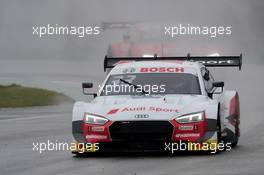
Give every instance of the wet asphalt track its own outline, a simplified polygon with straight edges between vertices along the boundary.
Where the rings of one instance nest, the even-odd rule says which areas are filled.
[[[143,153],[133,154],[114,154],[103,156],[78,158],[74,156],[68,151],[45,151],[41,153],[34,151],[32,143],[38,141],[47,142],[47,140],[53,141],[70,142],[72,138],[71,135],[71,105],[65,105],[49,107],[39,107],[24,109],[0,109],[0,174],[7,175],[23,174],[27,175],[40,174],[48,174],[52,175],[57,174],[89,174],[94,175],[98,174],[113,175],[123,175],[128,174],[132,175],[163,174],[238,174],[257,174],[262,175],[264,171],[264,151],[263,147],[264,143],[264,120],[263,116],[264,96],[262,92],[263,84],[264,67],[261,65],[244,65],[243,69],[240,73],[237,69],[227,69],[223,75],[223,70],[219,69],[215,71],[217,79],[222,79],[226,81],[226,88],[235,88],[240,92],[241,108],[241,138],[238,147],[228,152],[223,152],[217,155],[183,154],[173,156],[161,154],[147,154]],[[225,77],[229,74],[231,76]]]

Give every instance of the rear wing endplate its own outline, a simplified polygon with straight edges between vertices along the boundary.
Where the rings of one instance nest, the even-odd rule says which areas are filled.
[[[105,56],[104,63],[104,71],[106,71],[106,69],[110,69],[116,66],[117,64],[132,61],[163,61],[170,60],[189,61],[198,62],[206,66],[207,67],[238,67],[240,71],[241,70],[242,64],[242,53],[238,56],[190,56],[190,54],[186,55],[188,56],[182,57],[159,57],[155,54],[154,57],[109,57]]]

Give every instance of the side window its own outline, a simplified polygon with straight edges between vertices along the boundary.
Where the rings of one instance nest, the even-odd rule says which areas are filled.
[[[204,66],[202,69],[201,67],[201,72],[203,79],[205,87],[207,93],[211,92],[212,88],[213,90],[213,85],[212,85],[214,80],[211,74],[208,69],[207,70]]]

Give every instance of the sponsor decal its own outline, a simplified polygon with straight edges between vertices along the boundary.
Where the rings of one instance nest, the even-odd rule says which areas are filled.
[[[179,125],[179,130],[185,131],[188,130],[193,130],[194,126],[193,128],[193,125],[181,125],[180,127]]]
[[[163,73],[182,73],[184,72],[184,68],[182,67],[154,67],[148,68],[142,67],[141,69],[140,67],[140,72],[145,73],[156,73],[154,72]]]
[[[135,61],[131,61],[121,60],[114,64],[114,66],[115,66],[119,64],[130,63],[128,62],[133,62]]]
[[[117,113],[119,109],[111,109],[107,114],[107,115],[116,114]]]
[[[223,65],[230,64],[230,65],[234,64],[234,61],[232,60],[211,60],[207,61],[196,61],[202,64],[204,64],[211,65],[209,64],[214,65],[216,64],[217,65],[225,64]]]
[[[92,134],[94,135],[86,135],[86,139],[107,139],[108,136],[106,135],[98,135]]]
[[[146,111],[146,107],[124,107],[121,111],[121,112],[125,112],[138,111]]]
[[[95,127],[91,127],[91,130],[94,132],[103,132],[104,131],[104,127],[100,126],[93,126]]]
[[[178,113],[179,112],[178,109],[168,108],[152,107],[149,107],[149,111],[160,112],[169,112],[169,113],[173,112],[177,112]]]
[[[176,135],[177,138],[182,137],[180,138],[189,137],[200,137],[200,133],[187,133],[185,134],[176,134]]]
[[[178,113],[179,112],[178,109],[172,108],[164,108],[149,106],[151,107],[147,107],[141,106],[143,107],[126,107],[119,109],[112,109],[106,114],[108,115],[115,114],[119,111],[120,112],[140,112],[144,111],[155,112],[165,112],[170,113],[174,112]]]

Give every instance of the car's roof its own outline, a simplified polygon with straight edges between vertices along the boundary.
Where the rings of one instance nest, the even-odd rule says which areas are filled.
[[[163,67],[167,68],[168,67],[179,68],[192,69],[196,71],[201,69],[199,68],[203,67],[203,65],[197,62],[188,61],[170,60],[166,60],[162,61],[137,61],[125,62],[121,62],[116,65],[111,72],[111,74],[115,74],[122,73],[122,70],[124,70],[127,68],[131,69],[132,68],[138,69],[143,68],[158,68]]]

